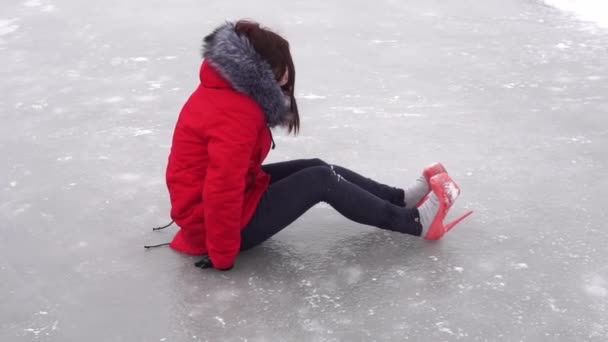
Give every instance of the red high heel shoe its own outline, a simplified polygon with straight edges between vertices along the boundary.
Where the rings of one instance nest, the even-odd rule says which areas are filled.
[[[423,175],[429,185],[429,191],[415,206],[415,207],[419,207],[426,199],[428,195],[432,190],[430,187],[431,182],[430,181],[433,176],[444,173],[447,174],[447,171],[443,165],[439,162],[435,162],[431,164],[430,164],[423,169]]]
[[[467,217],[473,213],[473,211],[468,211],[451,222],[444,224],[443,221],[451,207],[460,194],[460,190],[456,183],[445,173],[441,173],[432,177],[429,182],[432,192],[436,195],[439,200],[439,207],[435,216],[424,238],[428,240],[437,240],[439,239],[456,225]]]

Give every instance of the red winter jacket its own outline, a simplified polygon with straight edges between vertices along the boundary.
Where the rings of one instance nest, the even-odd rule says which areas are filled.
[[[232,24],[225,24],[205,39],[204,61],[200,73],[200,84],[183,106],[175,128],[166,174],[166,179],[171,201],[171,216],[180,228],[170,245],[176,250],[193,255],[208,254],[215,268],[224,269],[232,266],[240,248],[240,231],[250,220],[262,195],[268,187],[270,177],[262,171],[261,165],[269,151],[272,137],[269,127],[277,125],[285,118],[286,110],[282,93],[266,63],[259,63],[260,58],[249,44],[244,44],[242,38],[235,34]],[[239,62],[235,68],[234,61]]]

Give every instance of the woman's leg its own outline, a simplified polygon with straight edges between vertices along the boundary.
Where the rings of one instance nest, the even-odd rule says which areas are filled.
[[[333,169],[325,166],[316,166],[303,169],[270,185],[260,201],[253,217],[241,233],[241,249],[245,250],[258,245],[289,225],[317,203],[324,202],[329,204],[341,214],[352,221],[385,229],[419,236],[422,230],[417,209],[409,209],[395,205],[380,198],[347,180]]]
[[[350,170],[340,166],[329,164],[320,159],[301,159],[297,160],[264,165],[262,166],[263,170],[271,176],[271,184],[272,184],[298,172],[311,167],[323,166],[332,169],[343,178],[382,199],[399,206],[405,206],[404,198],[405,196],[404,190],[379,183],[369,178],[364,177]]]
[[[307,168],[318,166],[328,165],[319,159],[296,159],[298,160],[293,160],[262,165],[262,169],[271,176],[271,185],[283,179]]]

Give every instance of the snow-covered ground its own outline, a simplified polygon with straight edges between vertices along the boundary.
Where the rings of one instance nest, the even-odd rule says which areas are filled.
[[[0,154],[5,161],[0,176],[0,341],[474,341],[608,341],[608,237],[605,205],[608,188],[608,34],[598,21],[533,0],[438,1],[402,0],[356,1],[152,1],[2,0],[0,6]],[[475,209],[475,213],[437,244],[349,223],[325,205],[318,206],[271,241],[238,257],[235,269],[226,273],[196,269],[191,258],[164,248],[144,252],[143,244],[168,242],[175,230],[149,231],[168,220],[168,198],[164,183],[164,169],[177,112],[197,82],[201,38],[225,18],[256,18],[290,39],[298,72],[297,88],[303,120],[302,134],[296,138],[280,136],[268,162],[316,156],[394,185],[408,185],[428,162],[441,159],[464,191],[454,210]]]
[[[608,2],[601,0],[545,0],[546,3],[557,8],[564,10],[573,14],[583,20],[595,23],[605,28],[608,28]]]

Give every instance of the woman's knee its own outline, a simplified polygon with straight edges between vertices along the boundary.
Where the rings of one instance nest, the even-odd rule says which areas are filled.
[[[309,170],[313,175],[314,180],[319,183],[326,185],[328,185],[334,182],[343,180],[342,178],[331,166],[326,164],[327,165],[320,165],[309,168]]]
[[[312,158],[314,159],[309,159],[307,160],[307,164],[311,167],[320,166],[329,167],[330,165],[321,159],[319,158]]]

